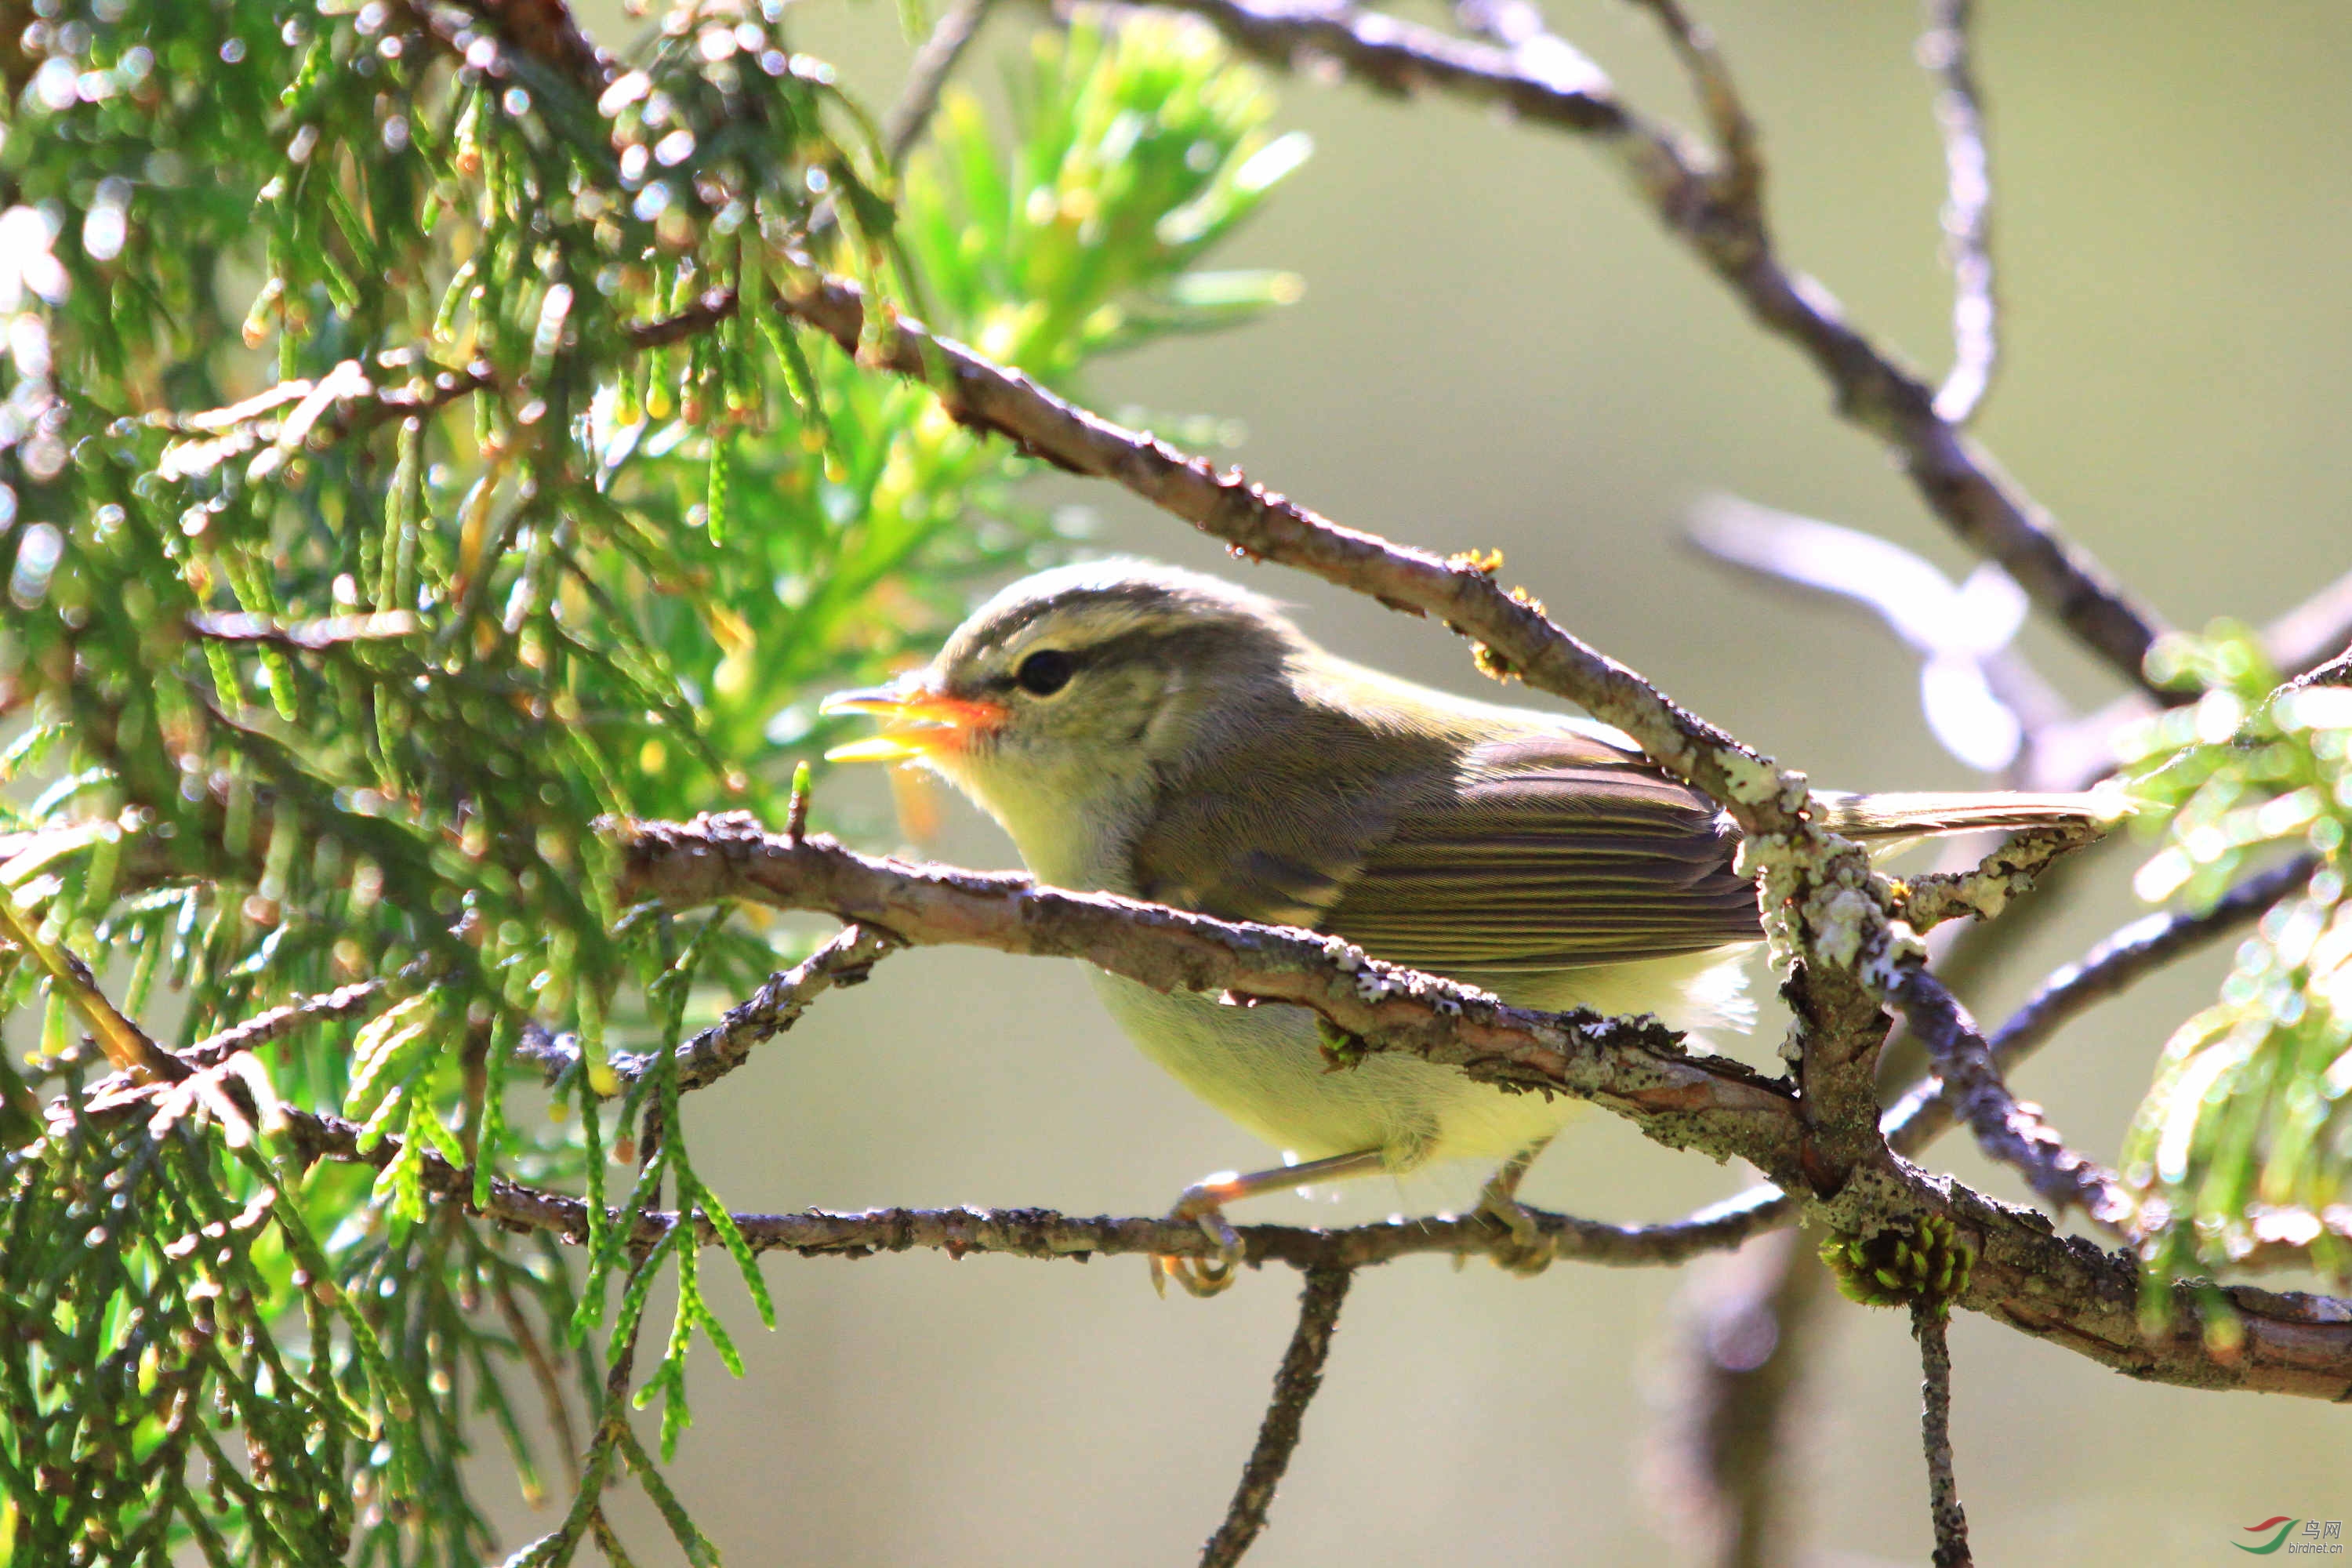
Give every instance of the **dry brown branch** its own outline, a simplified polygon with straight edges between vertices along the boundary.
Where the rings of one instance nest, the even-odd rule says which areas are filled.
[[[1297,567],[1400,609],[1436,617],[1484,647],[1487,667],[1570,699],[1631,734],[1654,759],[1717,798],[1753,833],[1801,831],[1802,795],[1733,737],[1669,702],[1640,677],[1552,623],[1530,596],[1501,587],[1481,562],[1443,558],[1339,526],[1241,476],[1065,402],[1028,379],[901,318],[881,354],[885,369],[923,380],[935,363],[943,375],[933,386],[950,412],[965,424],[1003,435],[1024,450],[1075,473],[1108,478],[1250,555]],[[785,289],[779,307],[824,331],[849,353],[857,353],[865,322],[863,294],[845,279],[812,275]],[[709,292],[688,313],[641,328],[650,342],[697,331],[736,308],[731,293]]]
[[[918,1250],[1085,1261],[1096,1256],[1211,1256],[1215,1248],[1196,1223],[1157,1216],[1073,1216],[1045,1209],[888,1209],[853,1213],[738,1214],[732,1215],[751,1248],[814,1257],[858,1257]],[[1247,1263],[1352,1269],[1412,1256],[1482,1256],[1513,1244],[1506,1227],[1483,1215],[1402,1219],[1334,1229],[1265,1225],[1236,1227]],[[1560,1259],[1619,1267],[1668,1266],[1732,1246],[1787,1220],[1790,1208],[1776,1191],[1714,1205],[1685,1219],[1653,1226],[1618,1226],[1536,1212],[1538,1226],[1557,1242]],[[546,1231],[575,1245],[585,1240],[589,1212],[581,1199],[496,1177],[479,1214],[510,1229]],[[304,1157],[383,1166],[395,1156],[400,1142],[389,1138],[362,1150],[357,1125],[340,1117],[288,1110],[289,1133]],[[433,1194],[471,1206],[472,1177],[429,1151],[423,1157],[423,1184]],[[674,1213],[635,1216],[632,1246],[647,1249],[677,1221]],[[698,1240],[710,1247],[718,1238],[698,1221]]]
[[[1508,1088],[1590,1097],[1633,1119],[1670,1146],[1686,1143],[1681,1130],[1701,1110],[1731,1137],[1710,1151],[1742,1156],[1768,1171],[1794,1172],[1797,1154],[1791,1098],[1786,1086],[1728,1059],[1687,1051],[1679,1035],[1650,1019],[1605,1019],[1588,1013],[1551,1014],[1511,1007],[1478,989],[1372,960],[1340,940],[1297,930],[1226,921],[1121,898],[1044,888],[1024,875],[978,873],[862,856],[819,834],[794,841],[764,833],[746,814],[678,823],[607,823],[605,835],[620,853],[622,896],[686,908],[740,897],[784,908],[821,910],[912,944],[954,942],[1035,956],[1079,958],[1157,989],[1226,994],[1241,1005],[1285,1003],[1310,1007],[1370,1048],[1405,1051]]]
[[[1273,1498],[1299,1439],[1304,1413],[1319,1388],[1339,1314],[1354,1275],[1349,1268],[1317,1268],[1307,1271],[1297,1326],[1275,1380],[1273,1393],[1254,1448],[1223,1522],[1206,1543],[1201,1558],[1202,1568],[1227,1568],[1240,1560],[1264,1528]]]

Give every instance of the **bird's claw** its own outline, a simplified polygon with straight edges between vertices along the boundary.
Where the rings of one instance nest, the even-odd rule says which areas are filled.
[[[1195,1188],[1171,1211],[1171,1219],[1192,1219],[1218,1249],[1212,1258],[1155,1254],[1149,1259],[1151,1281],[1156,1293],[1164,1299],[1167,1281],[1172,1278],[1187,1293],[1197,1298],[1213,1297],[1232,1287],[1244,1253],[1240,1237],[1210,1194]]]
[[[1508,1195],[1490,1192],[1482,1197],[1478,1212],[1502,1226],[1507,1234],[1488,1252],[1496,1265],[1521,1278],[1530,1278],[1546,1270],[1557,1256],[1558,1239],[1542,1229],[1533,1211]]]

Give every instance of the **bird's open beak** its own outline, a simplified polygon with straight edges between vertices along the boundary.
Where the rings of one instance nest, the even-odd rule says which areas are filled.
[[[981,700],[957,698],[936,692],[918,683],[918,678],[889,686],[834,693],[822,700],[818,710],[824,715],[856,712],[873,714],[883,721],[884,731],[872,738],[831,749],[824,754],[829,761],[896,763],[917,760],[941,752],[962,750],[972,735],[1001,725],[1008,712],[1002,705]]]

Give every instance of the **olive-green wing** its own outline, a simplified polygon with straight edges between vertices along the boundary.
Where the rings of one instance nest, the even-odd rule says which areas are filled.
[[[1669,957],[1761,939],[1755,889],[1731,868],[1738,834],[1705,796],[1652,770],[1639,757],[1580,733],[1491,743],[1475,750],[1451,788],[1410,804],[1363,856],[1318,923],[1382,957],[1424,969],[1531,972]]]
[[[1265,810],[1264,784],[1203,769],[1169,791],[1133,851],[1139,895],[1222,917],[1311,927],[1342,935],[1380,957],[1423,969],[1538,972],[1679,955],[1760,938],[1754,888],[1730,869],[1737,834],[1703,795],[1660,774],[1637,753],[1576,728],[1545,725],[1464,752],[1439,738],[1395,731],[1374,735],[1310,710],[1291,719],[1291,744],[1311,744],[1321,763],[1326,788]]]

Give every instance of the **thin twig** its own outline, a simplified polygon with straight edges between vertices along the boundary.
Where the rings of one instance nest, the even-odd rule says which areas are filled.
[[[885,120],[884,135],[892,167],[901,170],[936,110],[946,83],[983,23],[993,0],[956,0],[943,15],[910,64],[901,95]]]
[[[407,611],[341,616],[290,621],[248,613],[192,613],[184,619],[189,633],[206,641],[268,647],[292,651],[317,651],[352,642],[398,639],[417,634],[421,628],[416,617]]]
[[[1298,1442],[1305,1411],[1318,1390],[1339,1314],[1354,1276],[1349,1268],[1316,1268],[1307,1273],[1297,1326],[1275,1380],[1273,1393],[1254,1448],[1222,1524],[1204,1545],[1201,1568],[1228,1568],[1240,1560],[1264,1528],[1273,1498]]]
[[[2067,1147],[2034,1105],[2016,1100],[2009,1091],[1987,1041],[1967,1011],[1943,984],[1923,967],[1907,968],[1891,993],[1909,1026],[1927,1050],[1958,1117],[1969,1123],[1982,1152],[2022,1173],[2033,1189],[2063,1213],[2069,1205],[2080,1205],[2092,1220],[2130,1239],[2126,1225],[2134,1206],[2118,1178],[2105,1167]]]
[[[173,1053],[195,1068],[214,1067],[236,1054],[287,1036],[311,1023],[353,1016],[364,1011],[387,990],[387,981],[377,979],[348,985],[323,994],[302,998],[257,1015]]]
[[[2184,953],[2223,938],[2255,921],[2276,901],[2309,878],[2315,863],[2307,856],[2248,877],[2202,911],[2153,914],[2123,927],[2090,949],[2082,959],[2053,971],[1987,1041],[1992,1062],[2004,1072],[2036,1050],[2067,1023]],[[1954,1113],[1938,1078],[1930,1077],[1906,1092],[1887,1112],[1881,1126],[1897,1152],[1914,1154],[1951,1125]]]
[[[1929,23],[1917,46],[1920,62],[1941,79],[1935,111],[1946,154],[1948,197],[1942,219],[1955,279],[1953,322],[1955,363],[1934,398],[1935,413],[1948,423],[1963,426],[1974,416],[1989,388],[1998,363],[1998,301],[1990,242],[1991,185],[1981,97],[1973,73],[1969,31],[1973,0],[1928,0]]]
[[[2318,686],[2352,686],[2352,652],[2347,652],[2298,676],[2286,684],[2289,689],[2298,689]]]
[[[1710,28],[1689,16],[1677,0],[1636,0],[1660,19],[1695,90],[1711,129],[1722,163],[1715,182],[1725,206],[1754,228],[1759,250],[1769,248],[1764,237],[1762,200],[1765,174],[1755,123],[1748,113]]]
[[[566,1394],[557,1376],[558,1366],[526,1318],[503,1268],[491,1268],[491,1290],[501,1317],[532,1375],[571,1479],[576,1487],[581,1479],[581,1458]]]
[[[792,1252],[803,1257],[857,1257],[919,1250],[1086,1261],[1096,1256],[1210,1256],[1215,1247],[1197,1224],[1160,1216],[1078,1216],[1039,1208],[958,1208],[733,1215],[738,1227],[754,1252]],[[1792,1219],[1795,1205],[1774,1189],[1758,1189],[1668,1223],[1625,1226],[1529,1211],[1561,1258],[1612,1267],[1670,1266],[1704,1253],[1727,1248]],[[1486,1255],[1513,1242],[1506,1227],[1482,1215],[1397,1219],[1335,1229],[1265,1225],[1236,1227],[1247,1263],[1284,1263],[1297,1268],[1367,1267],[1410,1256]],[[493,1179],[479,1214],[509,1229],[547,1232],[575,1245],[586,1239],[589,1210],[581,1199],[501,1177]],[[306,1160],[328,1159],[383,1168],[400,1152],[401,1141],[389,1137],[362,1148],[357,1125],[341,1117],[287,1109],[288,1131]],[[422,1184],[428,1193],[471,1205],[472,1176],[428,1150],[422,1157]],[[680,1221],[665,1211],[614,1223],[634,1223],[633,1247],[650,1247]],[[697,1242],[716,1246],[718,1234],[698,1219]]]
[[[1834,388],[1840,413],[1887,441],[1930,510],[1971,546],[2002,563],[2039,606],[2136,688],[2148,690],[2141,662],[2164,621],[2119,585],[2095,559],[2059,534],[2052,518],[1955,425],[1937,413],[1935,390],[1849,321],[1843,307],[1821,282],[1784,267],[1771,250],[1760,207],[1740,207],[1741,183],[1696,165],[1672,135],[1619,100],[1607,77],[1578,55],[1579,69],[1537,68],[1521,57],[1351,6],[1295,6],[1274,0],[1156,0],[1159,8],[1184,11],[1210,22],[1238,49],[1277,69],[1327,64],[1376,88],[1402,93],[1427,88],[1507,109],[1516,120],[1591,137],[1619,160],[1657,216],[1745,303],[1762,327],[1802,350]]]
[[[2032,890],[2041,874],[2063,857],[2101,838],[2105,829],[2093,822],[2084,821],[2018,830],[1983,857],[1975,868],[1958,872],[1926,872],[1900,879],[1895,896],[1896,913],[1916,931],[1924,932],[1951,919],[1968,917],[1989,921],[2000,915],[2013,900]]]
[[[1950,1435],[1950,1358],[1948,1342],[1948,1312],[1942,1303],[1923,1300],[1913,1302],[1911,1312],[1914,1335],[1920,1347],[1923,1373],[1922,1437],[1929,1481],[1931,1516],[1936,1542],[1932,1560],[1936,1568],[1970,1568],[1972,1560],[1968,1541],[1966,1519],[1954,1473]]]
[[[635,1568],[634,1562],[610,1524],[603,1508],[601,1504],[591,1508],[588,1522],[593,1538],[611,1568]]]
[[[752,1047],[793,1027],[816,998],[834,987],[863,984],[876,963],[901,945],[887,932],[852,923],[793,969],[773,973],[752,995],[675,1050],[680,1091],[703,1089],[744,1064]],[[516,1056],[540,1064],[551,1080],[578,1060],[577,1037],[533,1031],[517,1047]],[[609,1061],[621,1083],[631,1083],[649,1070],[656,1058],[650,1055],[613,1052]]]

